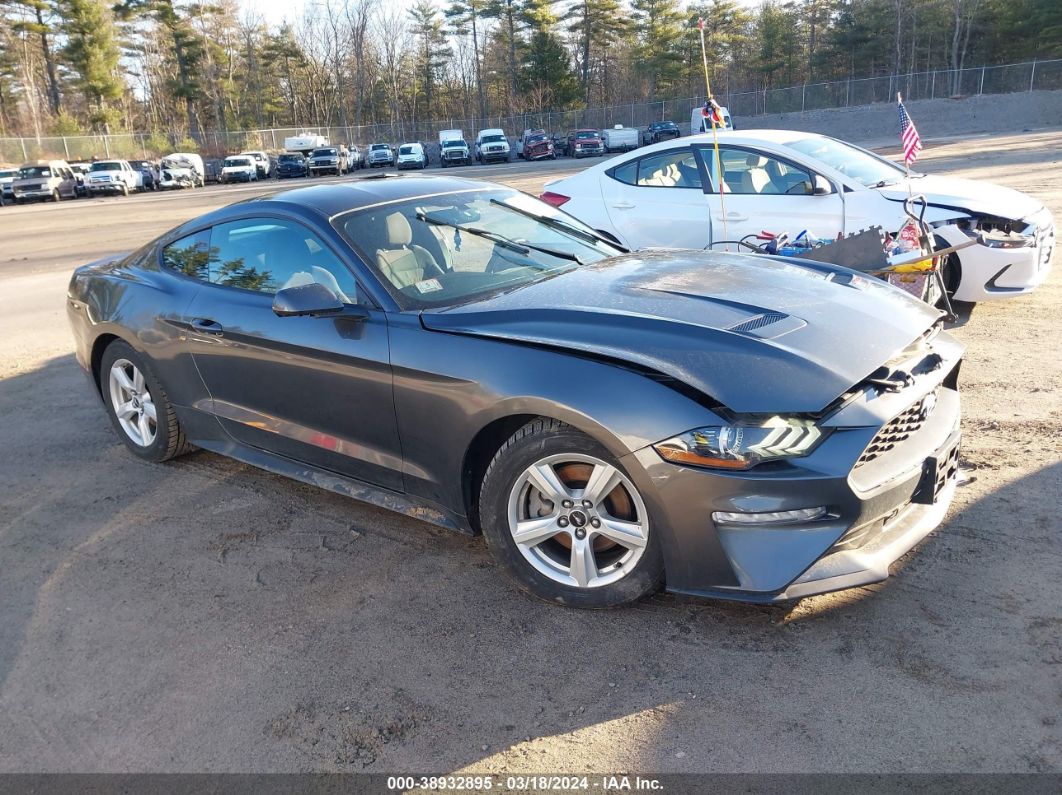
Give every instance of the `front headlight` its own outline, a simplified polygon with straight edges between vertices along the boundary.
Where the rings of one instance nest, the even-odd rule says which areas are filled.
[[[658,443],[654,447],[660,456],[670,462],[678,464],[738,470],[746,470],[766,461],[803,456],[815,448],[827,433],[811,421],[797,418],[772,417],[757,425],[727,425],[706,427],[692,430]]]

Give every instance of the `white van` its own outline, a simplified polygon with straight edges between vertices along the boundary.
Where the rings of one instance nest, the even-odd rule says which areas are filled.
[[[510,149],[507,137],[501,128],[482,129],[477,136],[475,144],[475,156],[477,161],[485,164],[491,162],[510,162]]]
[[[710,120],[703,115],[703,106],[692,108],[691,117],[691,135],[695,135],[712,131],[712,126]],[[735,129],[733,123],[729,110],[726,106],[721,106],[720,109],[723,120],[722,126],[717,126],[716,129]]]
[[[422,144],[418,142],[411,142],[401,144],[398,150],[396,167],[399,169],[408,168],[417,168],[422,169],[426,167],[428,163],[428,157]]]

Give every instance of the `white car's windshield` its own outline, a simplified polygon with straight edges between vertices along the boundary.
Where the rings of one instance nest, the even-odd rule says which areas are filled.
[[[404,155],[413,154],[415,149],[409,145],[401,146],[399,152]]]
[[[493,134],[489,135],[484,135],[481,140],[487,143],[500,142],[505,141],[505,136],[498,134]]]
[[[385,151],[389,149],[389,145],[385,144],[375,144],[370,147],[374,151]]]
[[[91,172],[110,171],[121,170],[121,163],[111,161],[109,162],[96,162],[91,167]]]
[[[791,148],[811,157],[844,174],[862,185],[869,187],[878,187],[899,181],[904,175],[904,170],[898,165],[867,151],[831,138],[818,137],[795,140],[786,144]]]
[[[402,308],[412,309],[466,302],[472,298],[535,282],[574,268],[617,255],[622,252],[599,238],[587,227],[549,205],[518,191],[503,190],[476,190],[426,197],[355,211],[340,216],[332,223],[366,263],[370,264]]]
[[[20,169],[18,175],[20,179],[43,177],[51,177],[51,171],[48,166],[28,166]]]
[[[317,157],[330,156],[334,157],[338,155],[338,150],[334,148],[324,148],[318,149],[313,151],[312,156]]]
[[[252,165],[250,158],[226,158],[224,162],[224,167],[247,167]]]

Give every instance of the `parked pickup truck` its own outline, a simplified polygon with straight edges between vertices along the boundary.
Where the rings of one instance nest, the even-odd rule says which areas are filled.
[[[468,144],[464,139],[462,130],[456,129],[439,131],[440,161],[443,168],[453,165],[472,165],[472,156]]]
[[[368,163],[370,168],[381,166],[393,167],[395,164],[395,153],[390,144],[384,143],[375,143],[370,146],[368,154]]]
[[[568,144],[568,154],[576,158],[588,156],[599,156],[605,154],[604,145],[599,131],[592,129],[573,130],[569,135]]]
[[[519,157],[532,161],[542,159],[556,159],[553,142],[543,129],[525,130],[523,135],[517,143],[517,153]]]
[[[312,175],[316,176],[326,174],[333,174],[338,176],[348,172],[348,153],[345,147],[339,146],[316,148],[311,154],[309,160],[309,167]]]
[[[124,160],[105,160],[94,162],[91,166],[87,180],[87,187],[89,195],[95,195],[103,193],[120,193],[124,195],[137,190],[141,182],[141,176]]]
[[[611,129],[607,129],[602,132],[602,137],[606,153],[611,153],[620,151],[624,152],[639,148],[640,131],[635,128],[626,128],[621,125],[617,125]]]

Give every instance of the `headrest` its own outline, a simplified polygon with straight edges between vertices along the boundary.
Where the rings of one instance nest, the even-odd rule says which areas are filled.
[[[764,156],[756,154],[749,154],[746,160],[746,165],[753,168],[764,168],[768,163],[768,159]]]
[[[412,231],[408,221],[401,212],[396,212],[387,216],[385,220],[388,242],[390,246],[402,246],[409,245],[412,240]]]

